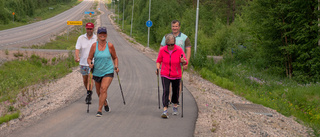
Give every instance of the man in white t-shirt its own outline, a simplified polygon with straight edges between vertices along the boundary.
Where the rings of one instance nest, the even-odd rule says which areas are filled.
[[[88,75],[90,72],[89,63],[88,65],[87,60],[89,53],[90,49],[93,43],[97,41],[97,36],[93,33],[94,31],[94,24],[89,22],[89,23],[86,24],[86,34],[79,36],[76,44],[75,57],[75,61],[78,62],[79,62],[80,67],[80,71],[83,77],[83,82],[87,91],[86,103],[91,105],[91,101],[92,89],[89,89],[88,84]],[[79,56],[80,53],[80,58]],[[91,80],[92,82],[92,79]]]

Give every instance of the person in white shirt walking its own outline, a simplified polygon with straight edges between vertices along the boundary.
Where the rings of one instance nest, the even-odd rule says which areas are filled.
[[[92,94],[92,86],[89,86],[89,82],[88,84],[89,78],[91,79],[90,82],[93,79],[88,76],[88,75],[90,72],[89,63],[88,65],[87,60],[91,46],[91,45],[97,41],[97,36],[93,33],[94,31],[94,24],[89,22],[89,23],[86,24],[86,34],[81,35],[79,36],[76,44],[75,57],[75,61],[78,62],[79,62],[80,67],[80,71],[83,77],[83,82],[85,87],[87,91],[86,104],[91,104]],[[80,57],[79,55],[80,53]]]

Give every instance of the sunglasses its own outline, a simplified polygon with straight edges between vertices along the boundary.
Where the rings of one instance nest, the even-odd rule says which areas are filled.
[[[88,30],[93,30],[93,28],[85,28]]]
[[[176,44],[165,44],[168,46],[174,46]]]

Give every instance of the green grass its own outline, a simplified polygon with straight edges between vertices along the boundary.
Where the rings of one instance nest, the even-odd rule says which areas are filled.
[[[70,52],[69,57],[65,58],[58,58],[54,66],[47,63],[47,59],[34,55],[32,55],[29,59],[25,60],[16,60],[4,63],[0,68],[0,102],[8,100],[14,100],[21,89],[28,86],[53,79],[59,78],[71,72],[73,67],[78,65],[74,61],[72,52],[71,54]]]
[[[34,17],[29,18],[31,17],[25,19],[25,22],[19,22],[11,20],[8,24],[2,25],[4,24],[0,24],[0,30],[3,30],[17,27],[25,25],[39,21],[47,19],[59,14],[67,10],[80,3],[82,1],[74,0],[73,1],[67,4],[61,4],[49,6],[53,8],[52,10],[49,10],[49,7],[44,7],[40,9],[37,9],[36,8]]]
[[[16,102],[17,95],[22,92],[25,87],[39,83],[47,82],[56,79],[60,78],[66,75],[71,72],[73,67],[78,66],[78,63],[75,62],[73,53],[70,51],[68,57],[56,57],[51,59],[52,63],[48,64],[49,60],[40,57],[36,55],[31,55],[28,59],[24,60],[15,60],[6,62],[0,66],[0,102],[8,101],[8,102],[12,103]],[[73,50],[78,36],[82,33],[79,31],[80,27],[73,27],[76,28],[69,33],[69,40],[66,41],[66,35],[68,34],[63,35],[55,40],[44,45],[48,49],[68,49]],[[19,117],[19,113],[17,112],[16,113],[0,117],[0,121],[5,122],[12,119]],[[14,111],[20,111],[16,108],[17,110],[14,109]]]
[[[20,114],[20,112],[18,111],[12,114],[6,114],[5,116],[1,117],[0,118],[0,124],[5,123],[3,122],[7,122],[13,119],[19,118]]]

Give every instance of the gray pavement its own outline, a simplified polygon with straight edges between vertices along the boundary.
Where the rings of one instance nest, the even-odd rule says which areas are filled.
[[[195,100],[187,89],[184,86],[184,117],[176,116],[172,116],[172,107],[169,108],[170,119],[161,119],[162,108],[158,110],[158,101],[157,78],[155,74],[156,66],[155,62],[130,46],[125,40],[112,26],[107,16],[110,12],[105,9],[102,4],[100,8],[105,14],[101,15],[101,22],[102,26],[106,26],[108,30],[108,41],[114,44],[119,59],[120,79],[126,102],[124,106],[122,99],[117,77],[114,78],[108,90],[108,97],[111,109],[111,112],[104,112],[101,118],[95,116],[98,108],[98,99],[96,94],[93,95],[92,105],[90,105],[90,113],[86,112],[87,106],[85,103],[85,97],[60,110],[49,115],[35,124],[16,131],[9,135],[11,137],[18,137],[22,136],[27,137],[91,137],[96,136],[125,137],[166,137],[170,136],[177,137],[184,137],[193,136],[198,112]],[[79,94],[85,92],[84,88]],[[160,91],[162,94],[162,89],[160,85]],[[181,113],[181,106],[179,110]]]

